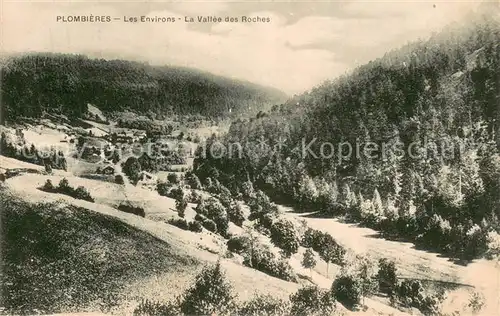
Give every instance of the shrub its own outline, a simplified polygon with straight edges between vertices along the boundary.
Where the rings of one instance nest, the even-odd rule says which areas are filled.
[[[194,218],[197,221],[203,222],[204,221],[207,219],[206,217],[202,215],[197,213]]]
[[[180,217],[184,217],[185,215],[185,211],[188,205],[188,203],[185,198],[181,198],[183,199],[177,200],[175,201],[176,209]]]
[[[404,280],[396,289],[396,297],[404,306],[409,307],[413,307],[419,309],[423,314],[428,315],[437,314],[439,310],[440,304],[443,301],[444,297],[443,293],[430,294],[426,292],[421,282],[417,280]]]
[[[125,185],[125,182],[123,176],[120,174],[116,175],[115,176],[115,183],[123,185],[124,183]]]
[[[190,173],[186,175],[186,179],[188,184],[191,188],[192,189],[202,189],[202,185],[200,179],[194,173]]]
[[[391,261],[385,258],[379,259],[379,268],[377,276],[379,287],[380,292],[388,294],[390,296],[392,296],[397,286],[396,266],[394,261]]]
[[[310,228],[308,228],[304,233],[301,240],[301,245],[307,248],[311,248],[319,254],[322,259],[329,263],[331,262],[338,265],[344,265],[344,258],[346,251],[342,246],[338,244],[334,238],[329,234]]]
[[[184,314],[191,315],[200,315],[223,314],[231,311],[234,307],[234,297],[233,290],[220,266],[220,262],[218,262],[213,266],[209,267],[205,267],[201,273],[196,278],[195,284],[187,290],[183,296],[183,300],[179,307]]]
[[[311,249],[307,248],[305,252],[301,264],[304,268],[309,269],[311,270],[311,274],[312,272],[312,267],[313,269],[316,265],[316,261],[314,257],[314,254]]]
[[[178,316],[182,315],[177,303],[169,302],[165,304],[148,300],[143,300],[135,309],[132,316]]]
[[[70,192],[72,188],[70,187],[69,182],[66,178],[62,178],[59,183],[58,188],[60,192]]]
[[[351,308],[360,303],[361,298],[362,294],[362,285],[359,279],[353,276],[349,275],[342,275],[335,279],[332,285],[332,293],[336,300],[340,302],[347,307]]]
[[[276,218],[276,214],[266,213],[262,213],[251,213],[249,217],[249,220],[253,220],[256,215],[258,215],[256,225],[256,229],[265,235],[270,236],[273,223]]]
[[[188,227],[190,231],[196,232],[198,233],[203,231],[203,227],[201,223],[198,221],[197,220],[189,222],[189,227]]]
[[[331,315],[336,309],[336,304],[334,299],[329,291],[320,289],[316,286],[308,286],[300,289],[294,294],[290,295],[290,300],[292,304],[290,315],[315,315],[319,316],[326,315]]]
[[[260,212],[266,213],[272,210],[272,204],[269,198],[263,191],[259,190],[251,197],[249,202],[248,203],[251,213],[262,213]]]
[[[50,179],[47,179],[43,187],[43,190],[48,192],[52,192],[56,189],[55,188]]]
[[[118,210],[128,213],[134,214],[143,217],[145,217],[145,212],[143,208],[139,207],[135,207],[130,205],[122,204],[118,206]]]
[[[490,232],[489,232],[487,236],[487,240],[488,244],[487,243],[488,250],[486,254],[486,256],[490,259],[495,259],[499,260],[500,258],[500,235],[496,232],[492,231]]]
[[[209,192],[212,190],[214,184],[213,183],[212,179],[209,177],[207,177],[204,182],[204,185],[203,185],[205,189]]]
[[[171,189],[166,196],[172,198],[176,200],[179,200],[184,199],[184,192],[182,188],[180,187],[175,187]]]
[[[289,258],[293,254],[297,252],[299,247],[299,238],[292,222],[284,219],[281,219],[272,223],[270,231],[271,236],[271,242],[276,246],[280,248],[285,256]]]
[[[485,300],[484,295],[475,291],[471,294],[471,296],[469,300],[468,307],[475,313],[476,313],[480,312],[483,307],[485,303]]]
[[[192,190],[190,195],[188,197],[188,201],[191,203],[197,204],[201,203],[202,199],[202,196],[194,190]]]
[[[227,232],[229,220],[226,210],[218,200],[213,198],[201,202],[195,209],[196,212],[205,216],[216,224],[217,228],[217,232],[222,236],[227,237]]]
[[[78,186],[74,192],[73,197],[78,199],[85,200],[90,202],[94,202],[94,200],[91,196],[89,192],[82,186]]]
[[[214,221],[209,219],[205,219],[202,223],[203,227],[204,227],[208,230],[214,233],[217,233],[217,225]]]
[[[229,208],[231,205],[233,201],[233,199],[231,195],[231,192],[227,188],[222,185],[220,185],[219,188],[219,192],[218,197],[221,203],[224,207]]]
[[[178,174],[176,173],[169,173],[167,176],[167,181],[172,184],[179,184],[180,180],[180,178]]]
[[[241,236],[237,236],[230,238],[227,242],[227,246],[229,251],[236,253],[241,254],[246,251],[249,247],[250,246],[249,244],[250,242],[248,237],[239,235]]]
[[[313,229],[309,227],[304,233],[301,240],[301,245],[306,248],[317,248],[319,247],[314,247],[316,239],[317,239],[316,235],[318,231]]]
[[[172,186],[168,183],[159,181],[157,184],[156,189],[159,195],[164,196],[168,196],[169,194],[169,190],[170,190]]]
[[[285,316],[289,315],[289,302],[281,299],[276,298],[270,295],[264,295],[258,294],[249,301],[244,302],[237,312],[237,315],[246,316]]]
[[[184,219],[178,219],[172,218],[168,220],[167,219],[167,223],[182,229],[184,230],[188,230],[189,227],[187,221]]]
[[[236,202],[232,202],[229,207],[227,211],[228,212],[229,220],[241,228],[245,219],[243,212],[240,205]]]
[[[123,163],[122,167],[124,174],[127,176],[131,183],[135,184],[137,183],[139,179],[139,175],[141,171],[141,165],[136,157],[130,157]]]
[[[267,246],[260,244],[252,246],[252,251],[246,253],[243,263],[245,265],[265,273],[282,279],[288,281],[296,282],[297,278],[293,270],[286,260],[277,260],[274,254],[269,249]]]
[[[245,181],[241,186],[241,191],[243,199],[248,202],[249,201],[255,196],[255,193],[252,182],[250,181]]]
[[[59,182],[59,185],[55,188],[50,180],[46,181],[43,187],[39,188],[40,190],[52,193],[59,193],[67,195],[77,199],[85,200],[90,202],[94,202],[94,200],[91,196],[89,192],[82,186],[80,186],[75,189],[69,185],[68,179],[64,178]]]

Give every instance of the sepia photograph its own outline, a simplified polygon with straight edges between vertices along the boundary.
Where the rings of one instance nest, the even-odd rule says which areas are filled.
[[[0,315],[109,316],[349,316],[353,315],[419,316],[500,316],[500,0],[183,0],[0,0]]]

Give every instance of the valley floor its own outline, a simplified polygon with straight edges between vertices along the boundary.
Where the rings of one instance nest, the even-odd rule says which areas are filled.
[[[407,242],[391,241],[378,237],[378,232],[368,228],[360,227],[355,224],[344,223],[336,219],[314,217],[312,213],[297,213],[288,207],[281,207],[289,216],[305,220],[310,227],[330,234],[340,243],[358,253],[365,253],[376,258],[388,258],[395,261],[398,268],[399,277],[403,277],[436,281],[446,283],[468,285],[455,290],[448,300],[450,312],[462,304],[468,304],[468,293],[472,287],[484,294],[487,304],[481,315],[500,315],[500,264],[486,260],[477,260],[466,266],[455,264],[451,260],[440,255],[423,250],[416,249],[414,244]]]

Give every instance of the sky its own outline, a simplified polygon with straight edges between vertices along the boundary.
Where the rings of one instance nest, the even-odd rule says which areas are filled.
[[[137,0],[77,1],[63,0],[41,1],[1,0],[0,14],[1,22],[0,32],[1,50],[5,53],[41,52],[80,53],[94,57],[127,59],[147,62],[154,65],[174,65],[192,67],[217,74],[274,87],[290,94],[300,93],[328,79],[332,79],[393,49],[415,40],[428,38],[432,34],[453,21],[459,20],[478,5],[478,1],[409,1],[405,0],[389,1],[283,1],[158,1]],[[57,16],[91,16],[111,16],[113,21],[108,23],[57,22]],[[176,17],[175,23],[125,22],[133,17]],[[199,23],[195,20],[198,16],[231,17],[238,18],[239,22]],[[241,22],[243,16],[269,18],[271,22]],[[196,22],[185,22],[186,17],[192,17]]]

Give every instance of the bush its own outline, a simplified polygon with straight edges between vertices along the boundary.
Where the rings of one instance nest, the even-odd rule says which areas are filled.
[[[47,179],[43,187],[43,190],[48,192],[52,192],[56,189],[55,188],[50,179]]]
[[[488,250],[486,254],[487,258],[493,260],[493,259],[500,260],[500,234],[494,231],[490,231],[487,236],[487,240],[488,244],[487,243]]]
[[[180,178],[178,174],[176,173],[169,173],[167,176],[167,181],[172,184],[179,184],[180,180]]]
[[[217,225],[214,221],[209,219],[205,219],[202,223],[203,227],[204,227],[208,230],[214,233],[217,233]]]
[[[349,275],[342,275],[335,279],[332,285],[332,293],[336,300],[340,302],[347,307],[351,308],[360,303],[362,295],[362,285],[359,279],[353,276]]]
[[[283,254],[288,258],[293,254],[297,252],[299,247],[299,238],[292,222],[284,219],[281,219],[272,223],[270,231],[271,236],[271,242],[282,250]]]
[[[191,231],[199,233],[203,231],[203,227],[201,223],[198,221],[197,220],[189,222],[189,227],[187,228]]]
[[[229,218],[229,220],[241,228],[245,219],[243,212],[240,205],[236,202],[232,202],[229,207],[227,211]]]
[[[209,219],[215,222],[217,231],[220,235],[226,237],[227,233],[228,225],[229,221],[227,213],[225,209],[217,199],[211,198],[201,202],[195,209],[196,212],[207,217]]]
[[[58,187],[59,192],[64,193],[68,193],[72,191],[72,187],[69,185],[69,181],[65,178],[64,178],[60,180]]]
[[[221,203],[224,207],[229,208],[233,202],[233,197],[232,199],[231,192],[227,188],[222,185],[219,185],[219,192],[218,197]]]
[[[197,213],[194,218],[197,221],[202,222],[206,220],[207,219],[206,217],[202,215]]]
[[[147,300],[143,300],[136,308],[133,313],[133,316],[178,316],[182,315],[180,310],[177,304],[171,302],[164,304],[157,302]]]
[[[263,191],[260,190],[255,193],[255,195],[252,195],[248,203],[251,213],[253,213],[255,218],[257,218],[264,214],[277,212],[277,210],[276,206],[272,203],[271,202],[269,198]]]
[[[120,174],[116,175],[115,176],[115,183],[122,185],[126,183],[125,182],[123,176]]]
[[[336,309],[336,304],[334,299],[329,291],[320,289],[316,286],[308,286],[300,289],[294,294],[290,295],[290,300],[292,304],[290,315],[315,315],[319,316],[326,315],[331,315]]]
[[[304,233],[301,240],[301,245],[306,248],[317,248],[319,247],[314,247],[316,239],[317,239],[316,235],[318,232],[321,233],[317,230],[315,230],[309,227]]]
[[[247,181],[241,184],[241,189],[242,197],[244,201],[248,202],[255,197],[255,193],[252,182],[251,181]]]
[[[129,157],[122,165],[123,173],[127,176],[131,183],[136,184],[139,180],[139,175],[141,171],[141,165],[136,157]]]
[[[202,185],[200,180],[194,173],[190,173],[186,175],[187,184],[192,188],[190,189],[197,189],[201,190],[202,189]]]
[[[444,297],[443,293],[430,294],[426,292],[421,282],[417,280],[404,280],[396,289],[396,296],[397,300],[407,307],[413,307],[419,309],[423,314],[428,315],[437,314],[440,308],[440,303],[443,301]]]
[[[227,246],[229,251],[240,254],[244,253],[249,247],[250,246],[249,244],[250,242],[248,237],[239,235],[241,236],[237,236],[230,238],[227,242]]]
[[[316,260],[314,256],[314,254],[310,248],[307,248],[303,256],[303,261],[302,259],[301,264],[304,268],[312,270],[316,265]]]
[[[481,293],[474,291],[471,295],[469,300],[468,307],[475,313],[477,313],[481,311],[485,303],[485,297]]]
[[[67,195],[77,199],[85,200],[90,202],[94,202],[94,200],[91,196],[87,189],[82,186],[80,186],[75,189],[69,185],[68,179],[64,178],[59,182],[59,185],[55,188],[52,183],[49,179],[45,182],[44,186],[41,187],[40,190],[52,193],[59,193]]]
[[[166,196],[172,198],[176,200],[179,200],[184,199],[184,192],[182,188],[177,186],[171,189]]]
[[[243,303],[236,314],[243,316],[286,316],[290,315],[289,308],[289,302],[281,299],[275,298],[270,295],[262,295],[258,294],[249,301]]]
[[[255,224],[256,229],[262,233],[263,235],[270,236],[270,232],[274,221],[276,219],[276,215],[274,214],[260,212],[262,213],[251,213],[249,217],[249,220],[253,221],[251,220],[257,219],[256,226]]]
[[[78,186],[74,192],[73,197],[77,199],[85,200],[90,202],[94,202],[94,200],[91,196],[89,192],[82,186]]]
[[[395,262],[389,260],[385,258],[379,259],[379,268],[377,276],[379,287],[380,292],[387,294],[390,296],[392,296],[397,286],[398,281],[397,279]]]
[[[128,213],[137,215],[143,217],[145,217],[145,212],[143,208],[139,207],[135,207],[130,205],[122,204],[118,206],[118,210]]]
[[[159,181],[157,184],[156,189],[159,195],[164,196],[169,196],[169,190],[170,190],[172,186],[168,183]]]
[[[172,218],[168,220],[167,219],[167,223],[171,225],[175,226],[184,230],[188,230],[189,228],[187,221],[184,219],[176,219]]]
[[[188,197],[188,201],[191,203],[197,204],[201,203],[202,199],[202,196],[194,190],[192,190],[190,195]]]
[[[286,260],[279,260],[275,257],[274,253],[271,252],[267,246],[260,244],[258,245],[254,245],[252,251],[246,253],[244,259],[243,264],[247,266],[265,273],[272,276],[280,278],[287,281],[297,282],[297,278],[293,270]]]
[[[311,248],[319,254],[322,259],[328,263],[333,263],[342,266],[344,263],[344,258],[346,251],[342,246],[338,244],[334,238],[329,234],[310,228],[308,228],[304,233],[300,242],[302,246],[307,248]]]
[[[188,205],[188,203],[185,198],[181,198],[183,199],[177,200],[175,201],[176,209],[180,217],[184,217],[185,215],[185,211]]]
[[[220,266],[220,262],[218,262],[213,266],[209,267],[205,267],[201,273],[196,278],[195,284],[187,290],[183,296],[183,300],[180,306],[181,311],[187,315],[203,315],[222,314],[227,313],[234,309],[234,297],[233,290]]]

